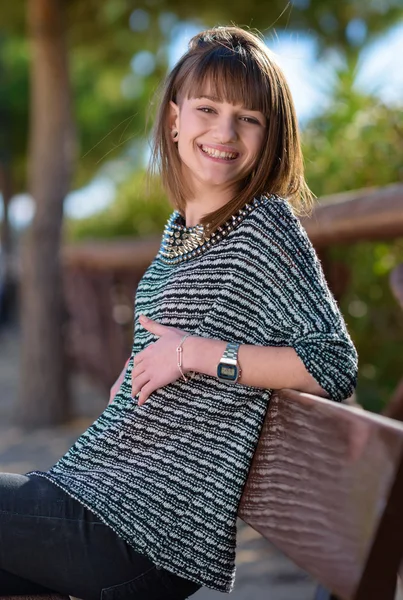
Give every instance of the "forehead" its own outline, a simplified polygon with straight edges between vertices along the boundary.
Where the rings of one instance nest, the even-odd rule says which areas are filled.
[[[268,116],[270,109],[270,91],[267,78],[253,61],[241,61],[238,56],[231,55],[223,57],[218,57],[213,55],[196,62],[186,75],[178,92],[179,97],[192,99],[204,97],[209,97],[217,102],[225,102],[235,105],[239,105],[251,110],[258,111]]]

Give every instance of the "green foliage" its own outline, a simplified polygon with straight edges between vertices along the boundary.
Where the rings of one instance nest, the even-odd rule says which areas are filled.
[[[340,72],[334,91],[334,100],[327,110],[309,123],[303,135],[307,177],[309,185],[318,196],[371,186],[383,185],[403,180],[403,172],[401,162],[401,150],[403,138],[403,106],[394,108],[384,106],[375,98],[361,94],[354,87],[354,67],[349,71]],[[391,269],[403,260],[403,240],[380,243],[365,243],[329,248],[330,257],[347,265],[352,276],[346,294],[341,298],[340,306],[358,350],[360,367],[357,393],[358,399],[367,409],[379,412],[385,407],[402,374],[401,361],[403,342],[403,315],[391,293],[388,279]]]
[[[66,228],[66,235],[68,240],[73,241],[98,238],[103,239],[121,237],[130,237],[145,236],[153,234],[161,234],[168,217],[173,209],[167,201],[158,184],[154,180],[148,186],[145,173],[141,172],[134,174],[118,187],[116,201],[104,210],[86,219],[68,221]]]
[[[107,160],[119,156],[132,140],[138,137],[144,138],[146,127],[147,107],[152,91],[165,73],[166,65],[165,59],[156,63],[156,69],[146,77],[133,74],[129,62],[136,53],[146,47],[156,51],[163,35],[150,38],[150,32],[139,33],[129,30],[128,19],[133,6],[131,2],[111,0],[102,4],[88,1],[70,0],[66,5],[66,28],[74,114],[77,125],[78,137],[77,167],[73,184],[73,189],[87,183]],[[27,158],[29,123],[29,74],[30,48],[25,29],[25,3],[15,3],[7,7],[1,6],[0,45],[0,160],[10,161],[12,168],[14,193],[26,191]],[[122,80],[131,76],[131,94],[124,94],[122,90]],[[116,10],[117,5],[121,6],[120,12]],[[122,13],[123,4],[126,12]]]
[[[354,80],[348,72],[340,72],[338,76],[338,80],[330,107],[323,113],[308,124],[303,134],[306,169],[308,181],[315,194],[320,196],[353,189],[387,184],[392,182],[403,181],[403,168],[401,160],[401,149],[403,145],[403,113],[401,109],[383,105],[377,98],[357,92],[354,87]]]
[[[341,301],[341,308],[346,316],[359,353],[360,366],[357,393],[359,399],[367,409],[379,412],[384,409],[402,375],[403,313],[390,292],[389,273],[394,266],[403,262],[403,240],[396,240],[389,243],[363,243],[347,248],[332,248],[332,256],[350,264],[352,279],[347,292]]]
[[[28,104],[29,92],[28,67],[29,47],[26,39],[17,36],[9,37],[0,35],[0,161],[10,164],[13,178],[15,182],[25,181],[26,172],[26,162],[28,119]],[[17,192],[21,189],[17,184]]]
[[[118,65],[111,63],[100,65],[96,58],[87,55],[84,61],[81,52],[73,52],[71,56],[71,70],[75,93],[74,100],[76,121],[79,125],[78,130],[79,153],[77,161],[77,169],[75,174],[74,187],[85,185],[92,176],[111,159],[121,158],[125,149],[138,139],[143,140],[145,136],[146,124],[145,104],[151,92],[150,87],[153,82],[153,78],[145,84],[140,78],[135,79],[134,85],[139,89],[136,98],[125,97],[122,93],[122,80],[130,75],[129,65]]]

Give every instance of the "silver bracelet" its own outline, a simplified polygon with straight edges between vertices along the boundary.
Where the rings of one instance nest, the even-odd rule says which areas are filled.
[[[194,371],[192,375],[190,378],[186,377],[182,369],[182,360],[183,350],[182,346],[185,340],[191,335],[190,333],[186,333],[183,337],[180,343],[176,349],[177,353],[177,364],[184,381],[187,382],[193,378],[195,374],[195,372]]]

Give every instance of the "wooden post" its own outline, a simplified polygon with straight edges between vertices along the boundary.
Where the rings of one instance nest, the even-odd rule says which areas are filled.
[[[67,54],[64,37],[65,20],[63,12],[64,0],[29,0],[27,4],[28,12],[28,27],[32,51],[31,76],[31,104],[29,162],[29,190],[35,202],[35,214],[23,248],[22,291],[21,302],[22,352],[21,357],[22,363],[18,421],[24,426],[31,427],[50,425],[65,421],[68,416],[68,384],[65,364],[62,292],[60,257],[61,230],[63,213],[63,201],[68,191],[72,173],[74,149],[74,127],[71,113],[70,88],[67,64]]]

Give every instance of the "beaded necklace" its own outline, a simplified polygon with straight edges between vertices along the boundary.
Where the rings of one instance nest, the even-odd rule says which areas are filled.
[[[185,227],[183,217],[178,211],[174,211],[170,217],[165,227],[162,239],[161,246],[157,255],[161,261],[167,264],[175,264],[183,262],[200,255],[217,243],[235,229],[244,218],[248,214],[258,206],[268,200],[268,196],[262,196],[254,199],[251,203],[247,204],[231,217],[214,232],[209,235],[205,232],[204,226],[200,224],[190,227]]]

